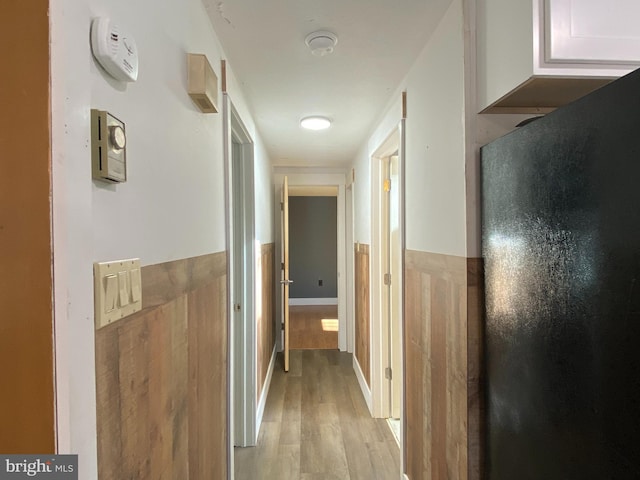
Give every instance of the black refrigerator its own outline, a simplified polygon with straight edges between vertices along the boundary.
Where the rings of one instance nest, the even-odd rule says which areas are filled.
[[[636,71],[581,99],[484,146],[481,151],[482,185],[482,235],[486,293],[485,364],[486,433],[485,468],[488,480],[613,480],[640,479],[640,71]]]

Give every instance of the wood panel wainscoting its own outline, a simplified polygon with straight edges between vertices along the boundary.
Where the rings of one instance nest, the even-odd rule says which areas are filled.
[[[275,308],[275,276],[274,268],[275,260],[275,243],[270,243],[261,245],[261,262],[260,266],[261,276],[261,287],[260,291],[261,297],[259,304],[261,308],[258,312],[257,322],[257,394],[256,399],[259,400],[263,390],[276,341]]]
[[[138,313],[96,331],[96,355],[98,468],[100,480],[141,479],[183,479],[226,478],[228,453],[227,412],[227,347],[227,254],[223,252],[142,267],[143,309]]]
[[[460,257],[413,251],[405,251],[405,444],[405,470],[410,480],[432,479],[479,480],[482,460],[482,396],[480,391],[482,371],[481,351],[483,324],[482,266],[481,259]]]
[[[370,277],[369,273],[370,257],[370,248],[368,244],[356,243],[355,247],[355,338],[355,356],[367,383],[370,387],[370,306]]]

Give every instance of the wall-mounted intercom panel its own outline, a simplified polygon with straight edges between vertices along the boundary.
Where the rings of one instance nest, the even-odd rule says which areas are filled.
[[[92,172],[93,178],[113,183],[125,182],[127,178],[126,159],[126,135],[125,124],[120,120],[106,111],[91,109],[92,160]]]

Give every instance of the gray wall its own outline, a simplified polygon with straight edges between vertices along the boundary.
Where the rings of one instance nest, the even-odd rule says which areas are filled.
[[[290,278],[295,282],[290,286],[290,298],[337,298],[337,197],[290,197],[289,205],[290,273]],[[323,280],[323,285],[319,287],[319,280]]]

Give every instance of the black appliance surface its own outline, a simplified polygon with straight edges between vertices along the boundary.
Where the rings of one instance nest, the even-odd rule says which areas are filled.
[[[483,242],[486,296],[486,332],[487,478],[491,480],[567,480],[640,479],[640,71],[637,71],[482,148]]]

